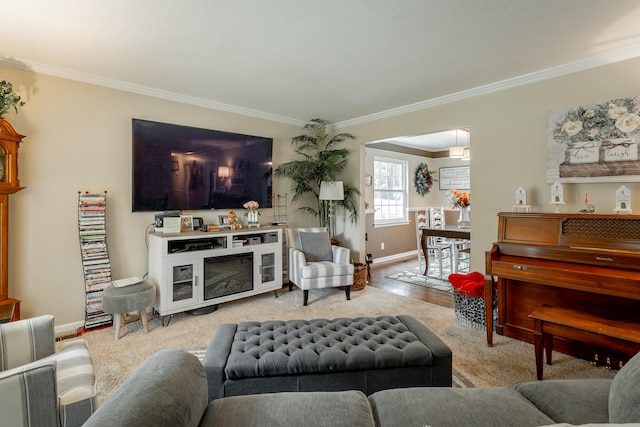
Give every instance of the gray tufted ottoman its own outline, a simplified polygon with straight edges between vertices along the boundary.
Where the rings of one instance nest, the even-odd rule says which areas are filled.
[[[452,387],[452,356],[450,348],[418,320],[408,315],[393,316],[280,321],[252,322],[220,325],[208,347],[203,362],[208,381],[209,401],[228,396],[287,391],[328,391],[359,390],[368,395],[380,390],[403,387],[436,386]]]

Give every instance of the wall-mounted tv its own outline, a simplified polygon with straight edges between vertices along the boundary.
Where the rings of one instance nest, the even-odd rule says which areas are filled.
[[[272,185],[272,138],[247,135],[137,119],[132,119],[132,147],[133,151],[132,174],[132,212],[180,210],[242,209],[242,204],[255,199],[263,208],[271,207]]]

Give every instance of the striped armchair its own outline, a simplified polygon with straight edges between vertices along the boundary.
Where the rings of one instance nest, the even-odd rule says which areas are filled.
[[[65,341],[56,349],[54,326],[54,319],[51,314],[0,325],[0,397],[0,411],[3,426],[81,426],[96,409],[96,396],[95,377],[92,360],[85,340],[80,339]]]
[[[308,304],[309,289],[315,289],[344,286],[347,300],[350,300],[350,288],[353,283],[354,266],[350,261],[350,249],[331,244],[329,234],[323,226],[313,228],[287,228],[287,238],[289,246],[289,261],[288,265],[289,285],[289,292],[294,284],[303,290],[303,306]]]

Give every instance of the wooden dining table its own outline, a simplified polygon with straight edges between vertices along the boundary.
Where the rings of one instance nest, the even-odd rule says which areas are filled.
[[[444,227],[435,228],[423,227],[421,229],[421,247],[424,257],[426,265],[424,275],[428,276],[429,263],[427,237],[434,236],[446,238],[470,240],[471,236],[471,232],[470,228],[460,228],[457,226],[446,226]]]

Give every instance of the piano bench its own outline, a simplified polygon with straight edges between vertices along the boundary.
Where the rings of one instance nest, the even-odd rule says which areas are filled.
[[[552,362],[553,336],[557,336],[569,340],[598,346],[627,355],[632,356],[640,351],[640,323],[623,320],[607,319],[596,315],[562,307],[558,307],[542,304],[528,316],[534,320],[534,339],[537,380],[543,380],[543,348],[546,353],[546,363],[551,366]]]

